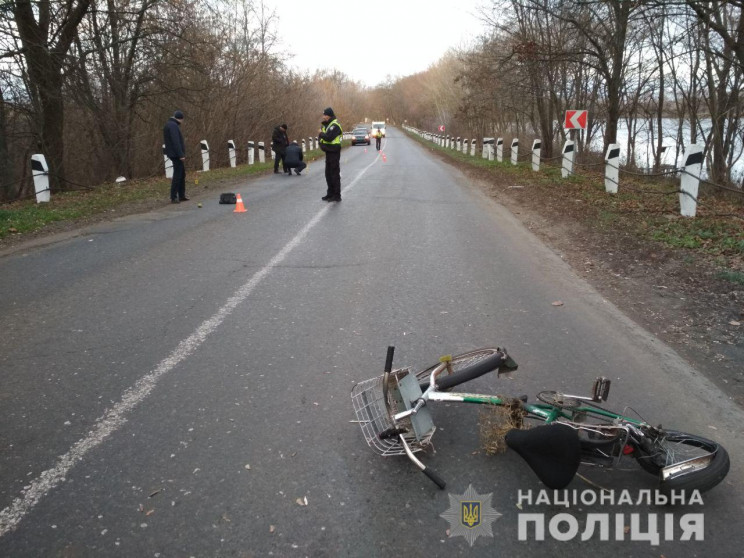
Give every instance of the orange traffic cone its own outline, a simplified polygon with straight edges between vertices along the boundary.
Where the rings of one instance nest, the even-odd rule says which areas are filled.
[[[238,192],[237,197],[236,207],[234,211],[236,213],[245,212],[247,211],[245,207],[240,194]]]
[[[386,156],[383,151],[382,156],[383,162],[386,162],[387,161]]]

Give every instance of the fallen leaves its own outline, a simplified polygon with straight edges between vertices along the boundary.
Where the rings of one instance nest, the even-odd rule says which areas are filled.
[[[562,301],[558,300],[559,301],[555,301],[551,304],[554,306],[557,307],[563,306],[564,304]]]
[[[741,324],[741,322],[735,320],[731,320],[729,323],[729,325],[736,326],[740,326]]]
[[[298,498],[297,497],[296,502],[299,506],[303,506],[303,507],[308,505],[308,500],[306,496],[303,498]]]

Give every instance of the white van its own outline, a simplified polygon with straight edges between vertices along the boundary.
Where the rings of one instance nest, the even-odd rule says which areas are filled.
[[[377,130],[379,130],[383,138],[384,137],[386,136],[386,132],[385,128],[386,124],[384,121],[379,121],[377,122],[372,122],[372,135],[374,136],[377,132]]]

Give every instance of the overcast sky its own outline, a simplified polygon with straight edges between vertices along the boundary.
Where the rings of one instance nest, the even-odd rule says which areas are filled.
[[[266,6],[275,9],[279,19],[277,27],[281,51],[294,55],[289,64],[302,70],[338,69],[353,79],[371,87],[384,81],[387,76],[400,77],[423,71],[442,56],[448,48],[465,46],[482,32],[483,26],[477,16],[479,7],[491,3],[487,0],[344,0],[337,2],[318,0],[264,0]]]

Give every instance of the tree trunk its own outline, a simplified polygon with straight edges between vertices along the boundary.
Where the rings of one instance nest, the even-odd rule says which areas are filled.
[[[52,6],[50,0],[42,0],[33,3],[29,0],[18,0],[12,4],[14,16],[23,48],[28,71],[30,93],[35,105],[37,129],[40,147],[48,162],[50,188],[53,192],[63,189],[64,179],[64,144],[62,135],[64,123],[64,103],[62,93],[63,79],[62,68],[63,62],[73,40],[77,28],[92,0],[67,0],[66,5],[66,12],[56,5]]]
[[[8,132],[7,128],[6,105],[3,95],[0,89],[0,199],[7,200],[11,199],[13,193],[13,171],[7,142]]]
[[[65,189],[64,152],[63,130],[64,126],[64,102],[61,95],[62,87],[62,73],[50,74],[44,84],[39,87],[39,99],[41,108],[39,133],[40,137],[40,148],[46,159],[49,169],[49,177],[50,191],[54,193]]]

